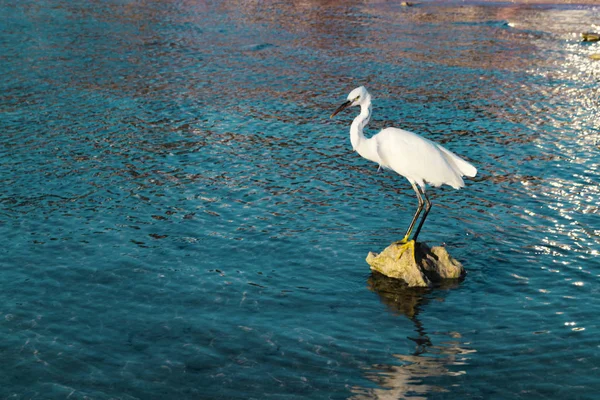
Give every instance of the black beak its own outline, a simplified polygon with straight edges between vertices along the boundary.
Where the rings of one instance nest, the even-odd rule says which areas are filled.
[[[331,114],[330,118],[332,118],[340,112],[342,111],[351,105],[352,101],[348,100],[340,106]]]

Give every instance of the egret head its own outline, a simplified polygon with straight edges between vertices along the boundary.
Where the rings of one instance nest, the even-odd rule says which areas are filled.
[[[356,106],[361,104],[369,99],[370,99],[370,95],[364,86],[361,86],[353,90],[352,90],[348,96],[347,101],[335,110],[331,116],[331,118],[333,117],[343,110],[349,107]]]

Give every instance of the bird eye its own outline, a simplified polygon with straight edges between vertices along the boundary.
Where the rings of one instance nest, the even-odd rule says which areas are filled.
[[[355,99],[355,101],[359,100],[360,96],[357,96]]]

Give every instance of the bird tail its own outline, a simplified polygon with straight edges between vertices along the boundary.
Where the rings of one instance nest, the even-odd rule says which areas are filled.
[[[445,157],[449,164],[455,167],[455,171],[461,176],[474,177],[477,173],[477,169],[473,165],[441,146],[438,146],[443,153]]]

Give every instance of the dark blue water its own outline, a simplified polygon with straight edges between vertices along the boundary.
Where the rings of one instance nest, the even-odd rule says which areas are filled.
[[[0,398],[5,399],[518,399],[594,399],[600,389],[600,335],[599,98],[600,63],[588,59],[600,46],[580,43],[579,32],[593,30],[600,8],[591,6],[535,6],[426,3],[407,9],[394,2],[246,2],[56,1],[0,2],[0,238]],[[386,126],[402,126],[443,144],[476,164],[480,174],[462,190],[431,189],[434,206],[420,238],[432,245],[444,244],[469,272],[465,280],[427,291],[412,291],[371,274],[364,257],[401,238],[417,203],[408,181],[360,158],[350,147],[348,131],[353,112],[330,121],[329,116],[354,87],[365,84],[375,97],[371,134]]]

